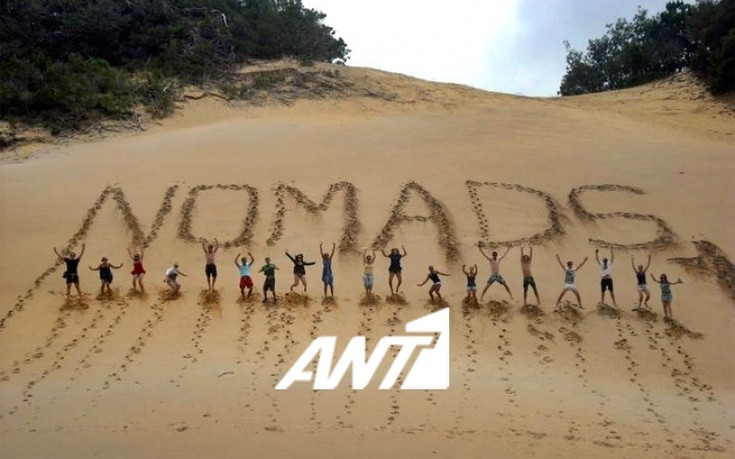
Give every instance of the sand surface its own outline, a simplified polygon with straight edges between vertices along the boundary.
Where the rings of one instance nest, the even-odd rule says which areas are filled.
[[[191,101],[173,118],[141,132],[54,145],[34,145],[3,154],[0,173],[0,452],[4,457],[590,457],[726,458],[735,452],[735,283],[735,181],[735,118],[731,107],[707,96],[686,77],[631,90],[559,100],[523,98],[425,82],[372,70],[342,67],[342,79],[368,91],[279,103],[227,104],[212,98]],[[377,390],[377,378],[365,390],[351,391],[347,379],[334,391],[314,391],[304,382],[280,392],[273,388],[315,336],[336,335],[343,344],[354,335],[364,335],[371,350],[382,336],[403,333],[404,324],[441,306],[428,302],[428,286],[418,287],[430,264],[449,274],[441,290],[451,311],[451,383],[448,391]],[[405,246],[403,302],[388,302],[387,260],[378,254],[375,271],[378,304],[362,305],[362,248]],[[336,301],[322,302],[319,264],[307,269],[308,301],[284,297],[293,276],[285,249],[318,262],[319,242],[339,245],[334,260]],[[500,266],[514,296],[493,284],[480,307],[464,308],[465,282],[460,265],[478,264],[481,290],[490,267],[477,248],[478,241],[503,253],[505,244],[515,245]],[[675,324],[663,322],[659,287],[652,283],[651,313],[634,312],[638,299],[630,256],[641,262],[653,255],[650,272],[685,281],[673,287]],[[240,302],[234,257],[250,250],[259,268],[267,255],[278,265],[278,305],[261,305],[263,275],[256,275],[253,301]],[[585,310],[567,304],[562,314],[551,313],[564,280],[554,254],[576,262],[591,257],[577,278]],[[65,300],[65,286],[52,247],[80,249],[87,246],[80,266],[83,299]],[[540,309],[523,308],[519,243],[534,245],[534,273],[541,297]],[[618,308],[599,306],[599,272],[593,252],[599,245],[603,257],[616,247],[614,276]],[[204,259],[198,238],[219,239],[217,295],[205,295]],[[125,250],[144,242],[147,296],[129,295],[131,262]],[[124,266],[115,272],[114,297],[98,297],[99,279],[91,270],[103,255]],[[180,298],[164,298],[163,272],[176,261],[185,274]]]

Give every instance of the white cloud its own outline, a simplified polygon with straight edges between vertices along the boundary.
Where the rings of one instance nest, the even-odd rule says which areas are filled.
[[[432,81],[460,83],[486,90],[535,96],[555,96],[566,67],[563,40],[569,40],[577,49],[584,49],[588,40],[605,34],[605,25],[621,17],[632,18],[639,4],[653,14],[662,10],[667,0],[457,0],[451,1],[421,0],[303,0],[305,6],[327,13],[325,23],[335,29],[337,36],[343,37],[351,51],[349,65],[368,67],[405,74]]]

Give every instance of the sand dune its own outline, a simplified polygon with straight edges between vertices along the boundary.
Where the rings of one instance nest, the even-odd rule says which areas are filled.
[[[191,89],[174,119],[146,126],[146,131],[26,146],[2,154],[0,189],[0,435],[3,457],[243,457],[404,457],[409,454],[436,457],[731,457],[735,448],[735,364],[732,358],[735,272],[733,110],[726,100],[711,99],[687,75],[615,93],[559,99],[532,99],[431,83],[368,69],[321,65],[303,68],[282,62],[244,71],[243,80],[274,71],[280,83],[247,102],[229,102]],[[279,392],[273,388],[314,338],[331,334],[344,344],[354,335],[365,335],[368,352],[385,336],[403,334],[405,324],[443,306],[428,301],[428,286],[418,287],[430,264],[448,273],[441,291],[451,311],[451,383],[447,391],[378,390],[376,381],[363,390],[352,390],[346,380],[333,391],[315,391],[305,382]],[[318,262],[318,242],[335,243],[335,300],[323,300],[319,264],[307,268],[308,292],[288,295],[292,266],[284,250]],[[480,290],[491,272],[477,245],[495,251],[514,246],[500,266],[514,298],[494,284],[480,305],[466,304],[461,264],[478,264]],[[663,321],[658,285],[652,285],[651,309],[639,308],[631,256],[640,264],[651,253],[651,273],[685,281],[674,287],[673,323]],[[278,304],[262,303],[262,275],[256,274],[254,296],[241,300],[234,257],[251,250],[258,269],[268,255],[277,265]],[[564,261],[592,258],[577,275],[584,309],[565,301],[559,313],[551,312],[565,278],[554,257],[558,252]],[[82,298],[66,299],[62,267],[51,248],[81,247],[87,246],[80,267]],[[593,259],[597,246],[605,257],[614,247],[617,306],[599,303],[599,270]],[[533,267],[542,304],[523,306],[518,244],[534,245]],[[379,249],[406,245],[401,296],[390,296],[386,261]],[[219,239],[217,292],[207,292],[200,238]],[[145,245],[146,295],[130,291],[131,262],[125,251]],[[375,300],[364,298],[361,253],[366,246],[377,249]],[[99,295],[98,273],[87,270],[103,256],[124,266],[114,272],[113,295]],[[186,274],[178,297],[167,295],[162,276],[175,261]]]

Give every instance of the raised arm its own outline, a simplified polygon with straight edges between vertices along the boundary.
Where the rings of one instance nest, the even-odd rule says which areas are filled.
[[[530,246],[529,249],[529,260],[530,262],[533,258],[533,246]]]
[[[86,248],[86,244],[84,243],[83,242],[81,251],[78,257],[77,257],[80,261],[83,256]]]
[[[201,247],[203,251],[206,255],[207,252],[207,250],[206,246],[207,242],[206,240],[202,238],[200,241],[201,243]]]
[[[381,249],[381,252],[384,257],[390,257],[388,256],[390,255],[386,254],[385,249]]]
[[[508,246],[505,252],[499,259],[499,261],[503,260],[507,255],[511,249],[513,247],[509,246]]]
[[[561,260],[560,256],[557,253],[556,255],[556,259],[559,265],[562,269],[562,270],[566,270],[566,269],[562,261]]]
[[[295,263],[295,259],[289,254],[287,250],[286,249],[285,253],[288,258],[294,263]]]
[[[239,252],[234,259],[234,263],[239,269],[240,267],[240,263],[239,265],[238,261],[241,255]]]
[[[482,246],[478,243],[478,247],[480,252],[487,260],[491,260],[491,259],[484,251]]]
[[[334,241],[333,244],[331,252],[329,256],[330,259],[332,259],[334,255],[336,248],[336,244]]]
[[[612,247],[610,247],[610,263],[612,264],[614,261],[615,257],[614,252],[614,248]]]
[[[215,242],[213,252],[217,252],[219,248],[219,243],[217,238],[215,236],[214,241]]]
[[[59,259],[63,259],[64,257],[60,254],[56,248],[57,247],[53,247],[53,250],[55,254],[56,254]]]
[[[128,248],[126,248],[128,254],[130,259],[133,260],[134,260],[134,256],[130,249]]]
[[[434,271],[438,274],[444,276],[451,276],[451,274],[447,273],[440,272],[438,271]]]
[[[324,255],[323,249],[323,245],[321,241],[319,244],[320,256],[323,257]]]
[[[523,245],[521,245],[520,250],[520,260],[523,261],[524,253],[524,249]]]
[[[248,251],[248,255],[250,258],[250,263],[248,264],[253,265],[255,260],[254,257],[251,252]]]
[[[631,266],[634,272],[638,272],[637,271],[634,260],[634,256],[632,254],[631,256]]]
[[[654,282],[659,283],[660,283],[660,281],[656,279],[656,278],[653,273],[651,273],[651,277]]]
[[[596,248],[595,251],[595,257],[598,264],[600,263],[599,254],[599,248]]]
[[[588,257],[585,257],[582,261],[577,267],[577,271],[579,271],[585,264],[588,260]]]
[[[462,270],[465,275],[469,276],[469,273],[467,269],[466,270],[466,265],[463,264],[462,266]]]
[[[404,257],[407,256],[407,252],[404,245],[401,245],[402,251],[403,251],[403,255]]]
[[[139,256],[141,263],[143,260],[144,256],[144,252],[145,246],[141,246],[140,248],[140,252]]]

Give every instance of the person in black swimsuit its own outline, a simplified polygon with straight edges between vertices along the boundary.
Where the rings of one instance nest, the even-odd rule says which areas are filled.
[[[402,274],[401,259],[407,255],[407,251],[403,245],[401,246],[403,253],[401,254],[397,248],[391,249],[390,253],[386,254],[385,250],[381,250],[382,255],[390,259],[389,272],[389,284],[391,291],[391,295],[398,294],[402,281]],[[398,281],[394,293],[393,284],[394,276]]]
[[[66,296],[69,297],[72,283],[75,287],[80,298],[81,294],[79,283],[78,265],[85,251],[85,244],[82,244],[82,249],[78,257],[76,255],[73,251],[69,251],[69,256],[65,257],[60,254],[54,246],[53,250],[54,252],[60,260],[64,261],[66,265],[66,269],[62,276],[66,281]]]
[[[477,263],[467,269],[466,265],[462,265],[462,272],[466,275],[467,281],[467,296],[465,302],[469,304],[472,303],[476,305],[478,304],[476,293],[477,289],[476,278],[478,271]]]
[[[111,285],[113,278],[112,269],[120,269],[123,265],[122,263],[117,266],[111,264],[106,257],[102,257],[100,265],[96,269],[89,265],[89,269],[93,271],[99,271],[99,274],[101,283],[100,294],[105,294],[105,289],[110,296],[112,293],[111,289]]]
[[[307,283],[305,275],[305,266],[315,265],[315,262],[305,262],[303,258],[303,254],[298,254],[294,257],[290,255],[286,249],[285,253],[288,258],[294,263],[294,267],[293,271],[294,275],[294,283],[289,287],[292,292],[294,287],[298,286],[300,281],[303,285],[305,293],[307,289]]]
[[[433,303],[434,301],[434,293],[436,293],[439,300],[441,303],[442,299],[440,292],[441,286],[441,280],[439,276],[450,276],[450,274],[443,273],[435,270],[433,266],[428,266],[429,273],[424,281],[416,286],[422,286],[430,280],[432,281],[432,285],[429,291],[430,296]]]
[[[636,275],[637,281],[637,288],[639,295],[639,301],[638,308],[632,310],[641,309],[642,302],[648,309],[648,302],[650,298],[650,291],[647,282],[646,275],[651,263],[651,255],[649,254],[646,266],[640,265],[636,268],[634,258],[635,257],[631,256],[631,265]],[[644,295],[645,297],[645,303],[644,300]]]

